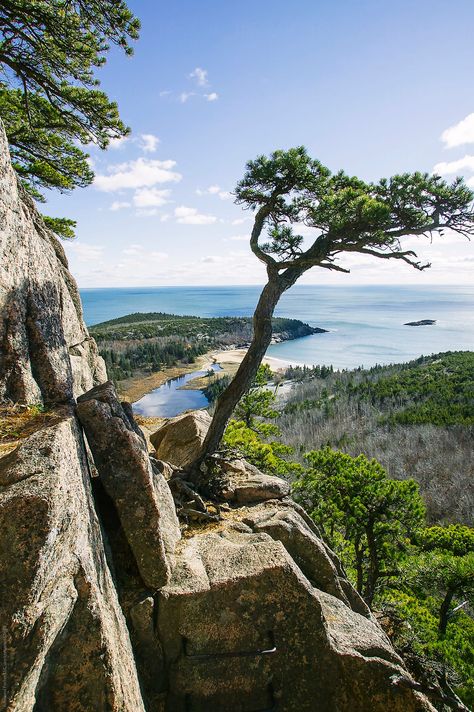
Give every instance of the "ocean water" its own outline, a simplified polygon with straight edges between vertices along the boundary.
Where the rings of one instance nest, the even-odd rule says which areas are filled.
[[[296,285],[282,297],[275,315],[300,319],[312,325],[328,329],[328,333],[315,335],[270,346],[267,355],[296,364],[331,364],[336,368],[351,368],[401,362],[423,355],[450,350],[474,350],[474,286],[347,286]],[[81,293],[86,323],[90,325],[135,312],[161,311],[170,313],[202,316],[251,315],[255,307],[261,288],[257,286],[231,286],[227,287],[190,287],[83,289]],[[404,326],[404,322],[435,318],[436,325],[415,327]]]

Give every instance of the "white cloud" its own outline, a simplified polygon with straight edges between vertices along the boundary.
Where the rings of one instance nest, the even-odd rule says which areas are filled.
[[[249,241],[249,235],[236,235],[225,239],[233,241]]]
[[[168,199],[171,191],[167,189],[148,188],[141,188],[136,191],[133,197],[133,202],[134,206],[139,208],[160,207],[170,202]]]
[[[170,95],[172,93],[171,90],[163,90],[159,92],[159,96],[161,97],[165,97]]]
[[[160,141],[158,137],[152,134],[141,134],[140,138],[141,142],[141,147],[144,152],[151,152],[149,153],[155,152],[157,148]]]
[[[214,255],[210,255],[201,258],[201,262],[206,263],[210,263],[214,264],[218,263],[222,261],[222,258],[218,256]]]
[[[474,171],[474,155],[470,155],[466,154],[463,158],[448,162],[441,162],[435,165],[432,172],[443,175],[458,173],[462,173],[465,171]]]
[[[68,243],[68,249],[76,258],[79,262],[95,262],[101,258],[104,248],[103,246],[95,245],[79,242]]]
[[[174,213],[178,223],[191,225],[206,225],[215,223],[218,219],[213,215],[200,214],[197,209],[184,206],[175,207]]]
[[[139,244],[132,244],[128,247],[122,250],[122,254],[123,254],[127,256],[134,256],[142,254],[144,249],[143,245]]]
[[[291,226],[294,233],[303,236],[311,236],[316,237],[318,233],[314,228],[307,225],[303,223],[293,223]]]
[[[208,102],[213,102],[218,100],[219,96],[216,92],[212,92],[208,94],[204,94],[204,96]]]
[[[209,83],[207,78],[208,72],[200,67],[196,67],[190,74],[189,77],[195,80],[198,86],[204,87],[209,85]]]
[[[474,113],[471,113],[462,120],[444,131],[441,136],[441,140],[445,143],[445,148],[453,148],[465,144],[474,143]]]
[[[207,188],[203,190],[199,188],[195,191],[197,195],[201,196],[209,194],[212,195],[216,195],[222,200],[228,200],[232,198],[232,194],[227,191],[223,191],[219,185],[212,185]]]
[[[474,177],[472,177],[467,180],[467,186],[474,189]]]
[[[163,161],[140,158],[136,160],[110,166],[109,171],[109,175],[104,175],[96,174],[94,181],[94,185],[98,190],[109,192],[130,188],[139,188],[145,186],[152,186],[158,183],[175,182],[179,182],[182,177],[179,173],[172,171],[176,164],[174,160],[167,160]]]
[[[141,217],[149,217],[154,216],[158,214],[158,212],[157,208],[148,208],[144,209],[138,209],[135,214],[136,216]]]
[[[114,201],[110,206],[109,210],[113,211],[117,211],[126,208],[131,207],[130,203],[126,201]]]
[[[127,136],[122,136],[124,137],[119,137],[111,138],[109,142],[108,147],[110,149],[115,150],[123,148],[125,144],[129,141],[129,137]]]
[[[244,217],[242,218],[238,218],[231,221],[231,224],[235,226],[238,225],[245,224],[243,223],[251,221],[251,217]]]
[[[182,92],[179,96],[179,100],[181,103],[185,103],[189,100],[188,99],[195,95],[195,92]]]

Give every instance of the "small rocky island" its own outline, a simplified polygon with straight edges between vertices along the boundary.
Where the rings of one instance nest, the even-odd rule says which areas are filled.
[[[424,319],[422,320],[410,322],[405,323],[404,325],[411,326],[417,326],[434,325],[436,322],[436,320],[428,319]]]

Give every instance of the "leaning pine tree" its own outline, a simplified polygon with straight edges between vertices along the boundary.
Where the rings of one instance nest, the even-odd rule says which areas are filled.
[[[254,223],[250,238],[251,251],[266,265],[267,279],[253,317],[253,340],[234,378],[218,400],[213,418],[194,470],[199,473],[198,465],[218,448],[228,421],[237,403],[252,383],[272,337],[272,316],[281,295],[312,267],[350,272],[336,261],[345,253],[357,253],[380,258],[400,260],[421,271],[431,265],[419,262],[415,252],[403,249],[400,240],[406,236],[430,236],[448,229],[468,237],[474,234],[473,194],[459,177],[449,185],[438,176],[419,173],[397,175],[374,183],[368,183],[340,172],[333,174],[318,161],[310,158],[303,146],[285,151],[276,151],[268,157],[261,156],[247,164],[245,176],[236,187],[236,203],[255,211]],[[298,223],[314,229],[314,240],[309,247],[303,246],[303,238],[298,232]],[[260,240],[265,229],[268,233],[269,241],[261,245]]]

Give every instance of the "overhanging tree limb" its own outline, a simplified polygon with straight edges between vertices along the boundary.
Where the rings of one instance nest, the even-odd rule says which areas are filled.
[[[36,199],[41,197],[40,188],[56,188],[63,192],[92,183],[93,173],[87,163],[87,154],[78,147],[94,141],[102,148],[106,147],[111,138],[124,136],[130,131],[120,118],[117,105],[99,90],[95,70],[104,64],[107,52],[113,44],[128,54],[132,53],[131,43],[138,38],[139,24],[124,0],[4,0],[0,4],[0,111],[11,149],[13,161],[19,171],[24,185]]]

